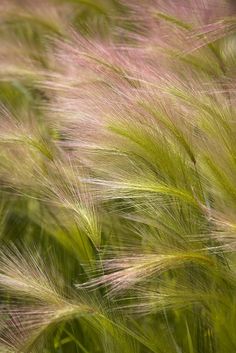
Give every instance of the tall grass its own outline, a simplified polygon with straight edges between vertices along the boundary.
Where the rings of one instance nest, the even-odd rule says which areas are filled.
[[[0,132],[0,238],[1,242],[0,259],[0,352],[85,353],[227,353],[236,351],[235,321],[236,263],[236,178],[235,70],[236,50],[236,21],[233,3],[222,1],[170,1],[152,0],[123,2],[113,1],[45,1],[37,3],[14,1],[2,5],[0,38],[2,63],[0,70],[1,127]]]

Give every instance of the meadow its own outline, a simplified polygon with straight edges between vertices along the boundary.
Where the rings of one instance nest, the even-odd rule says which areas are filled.
[[[232,0],[2,0],[0,4],[0,312],[0,353],[236,353],[236,123],[236,6]]]

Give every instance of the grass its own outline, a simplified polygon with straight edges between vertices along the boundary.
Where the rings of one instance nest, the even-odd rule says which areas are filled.
[[[235,88],[236,26],[232,3],[221,0],[200,3],[196,1],[114,1],[46,0],[39,3],[13,1],[2,6],[0,35],[2,64],[0,71],[1,126],[0,131],[0,282],[1,307],[0,330],[0,352],[7,353],[121,353],[227,353],[236,351],[235,319],[236,263],[235,251],[236,167]]]

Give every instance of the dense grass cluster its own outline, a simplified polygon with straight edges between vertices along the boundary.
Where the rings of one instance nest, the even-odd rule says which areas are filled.
[[[13,0],[1,2],[0,23],[0,102],[1,106],[0,145],[0,312],[0,353],[236,353],[236,130],[236,9],[233,2],[221,0],[106,0],[44,0],[38,1]]]

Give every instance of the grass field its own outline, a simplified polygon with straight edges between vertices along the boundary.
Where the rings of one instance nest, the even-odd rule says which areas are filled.
[[[0,2],[0,279],[0,353],[236,353],[236,138],[236,8],[233,1],[215,0],[17,0]]]

